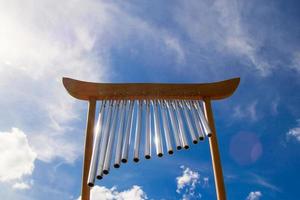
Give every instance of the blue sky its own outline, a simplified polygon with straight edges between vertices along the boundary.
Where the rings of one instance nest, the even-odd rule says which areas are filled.
[[[225,100],[213,102],[213,106],[228,199],[246,199],[253,200],[284,199],[295,200],[299,198],[300,172],[300,111],[299,107],[300,99],[300,53],[299,2],[290,0],[284,1],[247,1],[223,0],[207,1],[131,1],[126,3],[122,1],[79,0],[73,1],[0,1],[0,97],[0,198],[9,200],[46,199],[77,199],[80,194],[81,171],[86,109],[86,102],[77,101],[68,95],[62,86],[61,77],[66,76],[83,80],[102,82],[170,82],[183,83],[212,82],[241,76],[240,86],[233,96]],[[99,181],[93,191],[94,199],[147,199],[215,199],[215,191],[208,142],[206,141],[185,151],[176,152],[174,156],[167,156],[162,159],[156,158],[136,164],[130,163],[112,171],[103,181]]]

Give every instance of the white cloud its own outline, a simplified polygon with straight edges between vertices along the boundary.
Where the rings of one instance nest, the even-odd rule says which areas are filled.
[[[16,122],[21,128],[27,132],[28,139],[37,153],[38,159],[49,161],[57,157],[64,158],[72,162],[77,156],[70,157],[69,154],[75,155],[79,155],[81,143],[72,140],[72,136],[74,137],[75,129],[71,129],[68,123],[78,117],[78,109],[74,108],[74,101],[66,92],[62,86],[61,79],[64,76],[69,76],[80,79],[97,80],[101,79],[104,69],[100,70],[105,64],[102,55],[99,59],[94,56],[84,56],[90,53],[95,43],[93,39],[93,24],[83,20],[84,16],[89,10],[90,4],[86,4],[80,8],[74,7],[68,2],[43,1],[43,2],[28,1],[24,3],[17,1],[6,2],[0,8],[0,42],[2,45],[0,49],[0,95],[9,97],[0,99],[0,108],[7,110],[5,117],[1,116],[1,119],[5,119],[1,125],[8,124],[14,126]],[[73,135],[67,135],[65,134],[72,131]],[[67,148],[62,144],[66,144],[68,151],[63,151]]]
[[[179,193],[181,193],[184,188],[187,189],[183,192],[183,196],[182,198],[183,200],[187,200],[191,197],[195,196],[195,192],[196,186],[199,182],[200,180],[200,174],[197,172],[190,170],[190,169],[183,166],[181,166],[182,171],[183,169],[182,175],[176,178],[177,182],[177,188],[176,192]],[[200,195],[201,197],[201,194],[197,195],[199,196]]]
[[[251,178],[248,179],[249,181],[264,187],[273,190],[271,191],[281,192],[281,189],[279,188],[275,185],[270,182],[263,177],[253,173],[251,173]]]
[[[38,159],[49,162],[56,158],[60,158],[72,163],[81,153],[83,131],[85,114],[79,112],[83,110],[86,111],[86,107],[82,108],[83,104],[80,104],[67,94],[62,85],[61,78],[65,76],[91,81],[106,81],[115,75],[110,63],[110,52],[112,48],[121,48],[131,49],[138,44],[143,44],[149,52],[147,55],[152,55],[153,49],[170,52],[164,56],[177,56],[179,61],[185,57],[178,41],[174,36],[170,37],[168,33],[146,22],[140,18],[132,15],[119,8],[118,4],[108,3],[104,1],[88,0],[65,1],[49,0],[36,2],[31,0],[25,2],[13,0],[8,2],[0,0],[0,95],[8,98],[0,98],[0,109],[8,111],[0,113],[0,127],[10,126],[17,126],[26,131],[29,140],[37,154]]]
[[[11,132],[0,132],[0,153],[1,151],[0,158],[0,181],[3,182],[12,181],[20,179],[26,175],[31,175],[33,171],[34,167],[34,162],[36,158],[36,154],[31,147],[28,142],[27,137],[22,131],[16,128],[12,128]]]
[[[204,53],[208,49],[211,51],[216,51],[221,55],[226,55],[230,54],[243,59],[238,59],[253,67],[263,76],[269,74],[271,69],[271,66],[267,60],[258,53],[263,43],[260,38],[256,38],[249,34],[247,24],[243,23],[242,14],[245,8],[244,2],[239,1],[219,0],[215,1],[198,1],[180,2],[184,5],[179,5],[175,15],[178,22],[192,39],[194,43],[198,44],[197,48],[203,50],[200,52]]]
[[[293,54],[291,68],[297,70],[295,71],[300,72],[300,51],[298,51]]]
[[[180,44],[177,38],[173,37],[169,36],[171,35],[166,35],[164,39],[165,45],[171,50],[173,50],[176,56],[176,59],[178,64],[183,64],[181,63],[185,62],[185,52],[183,48]]]
[[[293,128],[289,129],[289,130],[286,134],[288,138],[290,137],[295,138],[299,143],[300,141],[300,119],[298,119],[297,122],[297,126]]]
[[[247,200],[259,200],[261,198],[262,194],[260,191],[252,191],[252,193],[251,191],[246,199]]]
[[[223,32],[225,36],[224,43],[220,42],[225,48],[233,53],[233,54],[241,56],[243,58],[256,68],[263,76],[270,73],[271,66],[266,59],[260,56],[258,52],[260,48],[261,42],[259,38],[255,38],[247,33],[247,28],[246,24],[242,22],[242,17],[241,17],[243,10],[243,4],[238,1],[219,0],[215,2],[214,7],[219,14],[219,23],[222,28]]]
[[[91,200],[143,200],[148,199],[146,194],[142,189],[140,186],[134,185],[130,189],[122,191],[117,191],[117,188],[115,187],[109,188],[111,189],[101,186],[96,186],[92,188],[91,193]],[[78,200],[81,198],[79,196]]]
[[[273,115],[277,115],[278,114],[278,110],[280,102],[280,99],[277,95],[276,99],[275,97],[273,101],[272,99],[270,106],[271,106],[271,114]]]
[[[80,149],[76,149],[75,143],[79,145],[82,145],[77,143],[79,142],[71,138],[68,139],[67,137],[56,136],[52,134],[46,132],[44,133],[39,134],[41,135],[35,134],[31,136],[31,141],[34,145],[34,149],[39,153],[39,159],[40,159],[46,162],[49,162],[56,157],[58,157],[63,158],[66,162],[71,163],[78,157],[78,153],[80,155],[81,151]],[[74,142],[75,144],[72,144],[72,140]]]
[[[33,181],[28,182],[30,183],[24,182],[18,182],[14,183],[12,187],[13,189],[22,190],[26,190],[30,189],[33,184]]]
[[[256,121],[258,119],[257,110],[257,101],[254,101],[249,104],[244,106],[237,105],[239,106],[234,107],[234,110],[233,117],[241,119],[245,119],[246,118],[251,120],[252,121]]]

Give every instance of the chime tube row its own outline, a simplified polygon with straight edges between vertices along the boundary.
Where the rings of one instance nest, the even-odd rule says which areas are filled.
[[[106,153],[107,145],[109,137],[109,133],[111,121],[113,108],[114,102],[112,101],[110,101],[109,104],[107,116],[105,123],[106,126],[105,127],[103,136],[101,140],[101,144],[100,147],[101,147],[98,160],[97,177],[98,179],[102,179],[103,175],[103,167]]]
[[[195,107],[198,112],[198,113],[200,120],[201,124],[203,127],[204,131],[206,135],[206,136],[210,137],[212,133],[208,123],[205,116],[204,115],[202,110],[200,106],[198,101],[193,101],[193,103]]]
[[[177,150],[181,150],[182,148],[182,144],[178,134],[179,134],[178,131],[179,127],[178,129],[178,124],[175,118],[173,106],[170,105],[168,101],[165,101],[168,112],[170,118],[171,126],[175,141],[176,147]]]
[[[173,148],[172,141],[174,140],[178,150],[182,148],[188,149],[189,147],[187,136],[189,132],[193,143],[197,143],[199,138],[203,140],[205,135],[209,136],[211,132],[199,102],[184,100],[145,100],[145,108],[142,100],[138,100],[136,104],[134,100],[108,100],[102,102],[96,127],[88,181],[88,186],[94,186],[95,176],[100,180],[104,175],[109,173],[112,155],[115,151],[114,164],[115,169],[121,166],[121,162],[127,163],[130,149],[131,134],[134,132],[133,159],[135,162],[139,161],[140,149],[142,134],[145,133],[145,143],[144,154],[146,159],[150,159],[151,155],[151,139],[152,141],[151,124],[154,128],[154,138],[156,153],[159,157],[163,157],[163,138],[165,141],[166,148],[169,154],[173,154]],[[134,129],[133,121],[137,121]],[[145,125],[145,129],[141,130],[143,125]],[[137,104],[136,113],[134,108]],[[164,137],[161,135],[163,130]],[[136,120],[132,119],[136,116]],[[142,114],[145,110],[145,115]],[[153,109],[151,111],[151,104]]]
[[[114,167],[117,168],[121,167],[120,166],[121,160],[122,149],[123,135],[126,112],[126,101],[122,101],[124,102],[120,105],[121,114],[120,115],[120,125],[118,131],[117,137],[117,141],[115,155]]]
[[[177,120],[178,122],[180,139],[181,139],[183,146],[186,149],[190,148],[189,147],[186,136],[184,128],[183,121],[180,111],[179,107],[178,103],[179,105],[178,101],[174,101],[176,102],[173,102],[173,106],[176,113]]]
[[[185,101],[186,104],[188,108],[191,112],[193,117],[194,125],[195,123],[196,129],[198,134],[197,134],[199,138],[199,140],[204,140],[204,131],[200,123],[200,119],[197,113],[196,109],[193,109],[193,106],[190,101]]]
[[[184,113],[184,117],[187,123],[188,129],[192,139],[192,142],[195,144],[199,143],[198,142],[198,138],[197,138],[193,127],[192,122],[190,118],[190,117],[187,106],[186,106],[185,102],[182,102],[182,105],[180,102],[180,105]]]
[[[115,136],[115,132],[117,124],[119,109],[119,102],[117,102],[117,105],[116,105],[114,110],[113,119],[111,127],[109,134],[109,138],[106,152],[103,171],[104,174],[108,174],[109,172],[110,165],[111,161],[112,149],[114,141]]]
[[[93,146],[92,154],[91,159],[88,180],[88,184],[90,187],[94,185],[96,175],[97,165],[97,158],[99,151],[99,146],[101,138],[102,131],[103,129],[104,113],[106,105],[106,104],[105,100],[101,105],[98,118],[96,127],[94,131],[95,134]]]
[[[167,149],[169,154],[173,154],[173,150],[171,140],[170,134],[170,130],[169,125],[167,119],[167,113],[166,106],[164,102],[159,102],[159,104],[161,108],[161,113],[163,124],[163,128],[165,136],[166,143]]]
[[[132,131],[133,122],[132,118],[134,113],[133,110],[134,102],[132,101],[130,101],[129,105],[128,118],[127,116],[126,128],[124,141],[122,151],[122,156],[121,161],[124,163],[126,163],[128,159],[129,147],[130,143],[131,129]]]

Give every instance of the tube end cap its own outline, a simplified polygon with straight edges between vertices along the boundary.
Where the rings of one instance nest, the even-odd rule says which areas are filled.
[[[114,164],[114,168],[120,168],[120,164]]]
[[[103,170],[103,174],[107,175],[108,173],[109,175],[109,170]]]

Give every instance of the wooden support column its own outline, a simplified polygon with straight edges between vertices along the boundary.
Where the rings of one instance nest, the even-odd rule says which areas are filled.
[[[95,116],[96,100],[94,99],[90,99],[89,102],[88,106],[87,123],[85,138],[85,144],[84,148],[85,150],[84,152],[83,165],[82,180],[81,197],[82,200],[90,200],[90,189],[87,183],[90,165],[92,152],[93,139],[94,131]]]
[[[226,200],[226,195],[224,182],[222,170],[221,162],[218,145],[217,136],[214,122],[212,109],[211,102],[209,99],[204,99],[205,104],[204,108],[205,114],[212,132],[212,136],[210,138],[209,136],[209,141],[211,156],[214,174],[214,178],[216,191],[217,197],[218,200]]]

